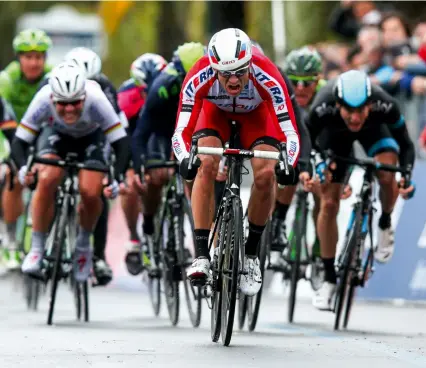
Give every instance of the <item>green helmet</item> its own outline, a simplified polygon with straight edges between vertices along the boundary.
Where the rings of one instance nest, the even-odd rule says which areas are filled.
[[[177,69],[185,73],[187,73],[192,67],[205,53],[205,47],[200,43],[192,42],[188,42],[190,43],[185,43],[177,48],[177,49],[174,53],[173,60],[172,60],[175,65]]]
[[[17,35],[15,37],[13,41],[13,48],[16,53],[33,51],[44,52],[48,51],[52,44],[50,37],[43,31],[38,29],[27,29],[22,31]]]
[[[286,62],[285,71],[287,75],[304,76],[315,76],[322,72],[322,60],[320,54],[316,50],[307,47],[303,47],[303,48],[291,51],[286,58]]]

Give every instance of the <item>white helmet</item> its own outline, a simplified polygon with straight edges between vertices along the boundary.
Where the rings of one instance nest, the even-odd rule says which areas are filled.
[[[208,50],[210,64],[215,70],[222,71],[227,71],[239,69],[249,63],[252,58],[252,46],[251,41],[245,32],[236,28],[228,28],[215,33],[209,43]]]
[[[86,78],[90,79],[101,73],[102,63],[100,57],[93,51],[91,49],[83,47],[77,47],[68,52],[65,56],[65,61],[73,61],[83,69],[86,73]]]
[[[52,90],[52,95],[53,101],[73,101],[85,98],[85,88],[86,80],[85,73],[79,66],[72,62],[63,62],[55,67],[50,74],[49,79],[49,84]]]

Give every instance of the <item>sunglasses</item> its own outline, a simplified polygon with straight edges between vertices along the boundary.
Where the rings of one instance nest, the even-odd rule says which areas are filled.
[[[240,78],[247,74],[249,70],[249,66],[233,71],[218,71],[218,73],[220,76],[225,78],[228,79],[233,75],[234,75],[238,78]]]
[[[55,103],[60,106],[63,107],[67,106],[68,105],[72,105],[74,107],[78,106],[79,104],[83,102],[83,100],[81,99],[77,100],[71,101],[56,101]]]
[[[299,85],[303,88],[304,88],[308,87],[317,82],[317,78],[315,77],[302,77],[288,76],[289,79],[294,86],[299,86]]]

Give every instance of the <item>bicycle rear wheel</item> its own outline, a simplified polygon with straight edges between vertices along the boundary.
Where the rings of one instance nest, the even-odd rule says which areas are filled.
[[[347,245],[343,249],[342,259],[341,266],[339,272],[342,275],[339,277],[339,281],[337,289],[335,305],[335,318],[334,329],[338,331],[340,324],[340,319],[344,304],[346,300],[348,291],[349,282],[352,278],[351,274],[353,273],[352,265],[354,255],[357,244],[359,231],[359,227],[361,223],[362,219],[361,213],[358,209],[357,211],[354,222],[348,234],[347,239]]]
[[[76,309],[76,314],[77,320],[80,320],[81,318],[82,306],[81,294],[81,290],[80,283],[73,281],[74,300]]]
[[[232,211],[227,220],[225,216],[227,239],[225,250],[223,264],[221,269],[222,277],[222,311],[221,322],[222,342],[224,346],[229,346],[232,336],[238,285],[239,277],[239,258],[240,252],[243,246],[243,225],[242,227],[243,215],[241,203],[239,197],[233,197],[230,201],[230,206],[229,210]]]
[[[294,255],[293,257],[293,246],[290,251],[291,267],[291,272],[290,291],[288,313],[288,319],[289,323],[293,322],[297,293],[297,287],[299,279],[300,271],[301,256],[302,248],[306,246],[302,243],[306,240],[306,228],[307,206],[306,196],[305,196],[299,200],[299,205],[296,211],[296,214],[294,226],[294,235],[295,240]]]
[[[194,222],[191,209],[188,200],[184,197],[182,205],[182,212],[179,221],[178,233],[179,237],[178,262],[180,266],[181,277],[184,285],[185,295],[190,319],[193,327],[199,327],[201,320],[201,287],[193,286],[187,275],[186,270],[190,263],[188,263],[188,255],[190,255],[188,248],[186,246],[185,241],[189,239],[192,248],[195,248],[194,239]],[[185,230],[185,216],[187,219],[187,223],[189,226],[189,234]]]
[[[47,323],[49,325],[53,324],[52,323],[55,303],[58,283],[61,277],[62,265],[62,254],[64,243],[65,231],[67,220],[69,201],[67,195],[63,200],[62,206],[60,211],[58,211],[56,220],[58,225],[53,227],[55,233],[53,239],[53,246],[55,254],[54,261],[54,265],[52,274],[51,285],[51,290]]]
[[[84,320],[85,322],[89,322],[89,286],[88,281],[86,281],[82,283],[83,298],[84,314]]]
[[[265,271],[266,258],[271,241],[271,223],[272,222],[268,221],[263,233],[260,244],[259,255],[260,266],[262,278],[262,284],[261,288],[258,293],[254,296],[248,298],[247,306],[248,314],[248,328],[250,332],[254,331],[256,326],[259,313],[263,290]]]
[[[167,308],[170,320],[173,326],[177,325],[179,318],[179,306],[180,302],[179,297],[179,282],[174,274],[174,269],[177,262],[175,243],[173,233],[173,224],[168,220],[173,217],[168,214],[166,214],[162,221],[160,231],[161,231],[160,244],[160,248],[162,263],[162,271],[164,290]]]

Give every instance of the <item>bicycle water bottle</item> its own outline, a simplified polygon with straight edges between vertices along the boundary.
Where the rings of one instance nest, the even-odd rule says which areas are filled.
[[[326,178],[325,176],[325,172],[327,168],[326,165],[327,167],[326,163],[319,152],[315,152],[314,157],[314,161],[315,173],[316,175],[319,179],[321,183],[324,183]]]

